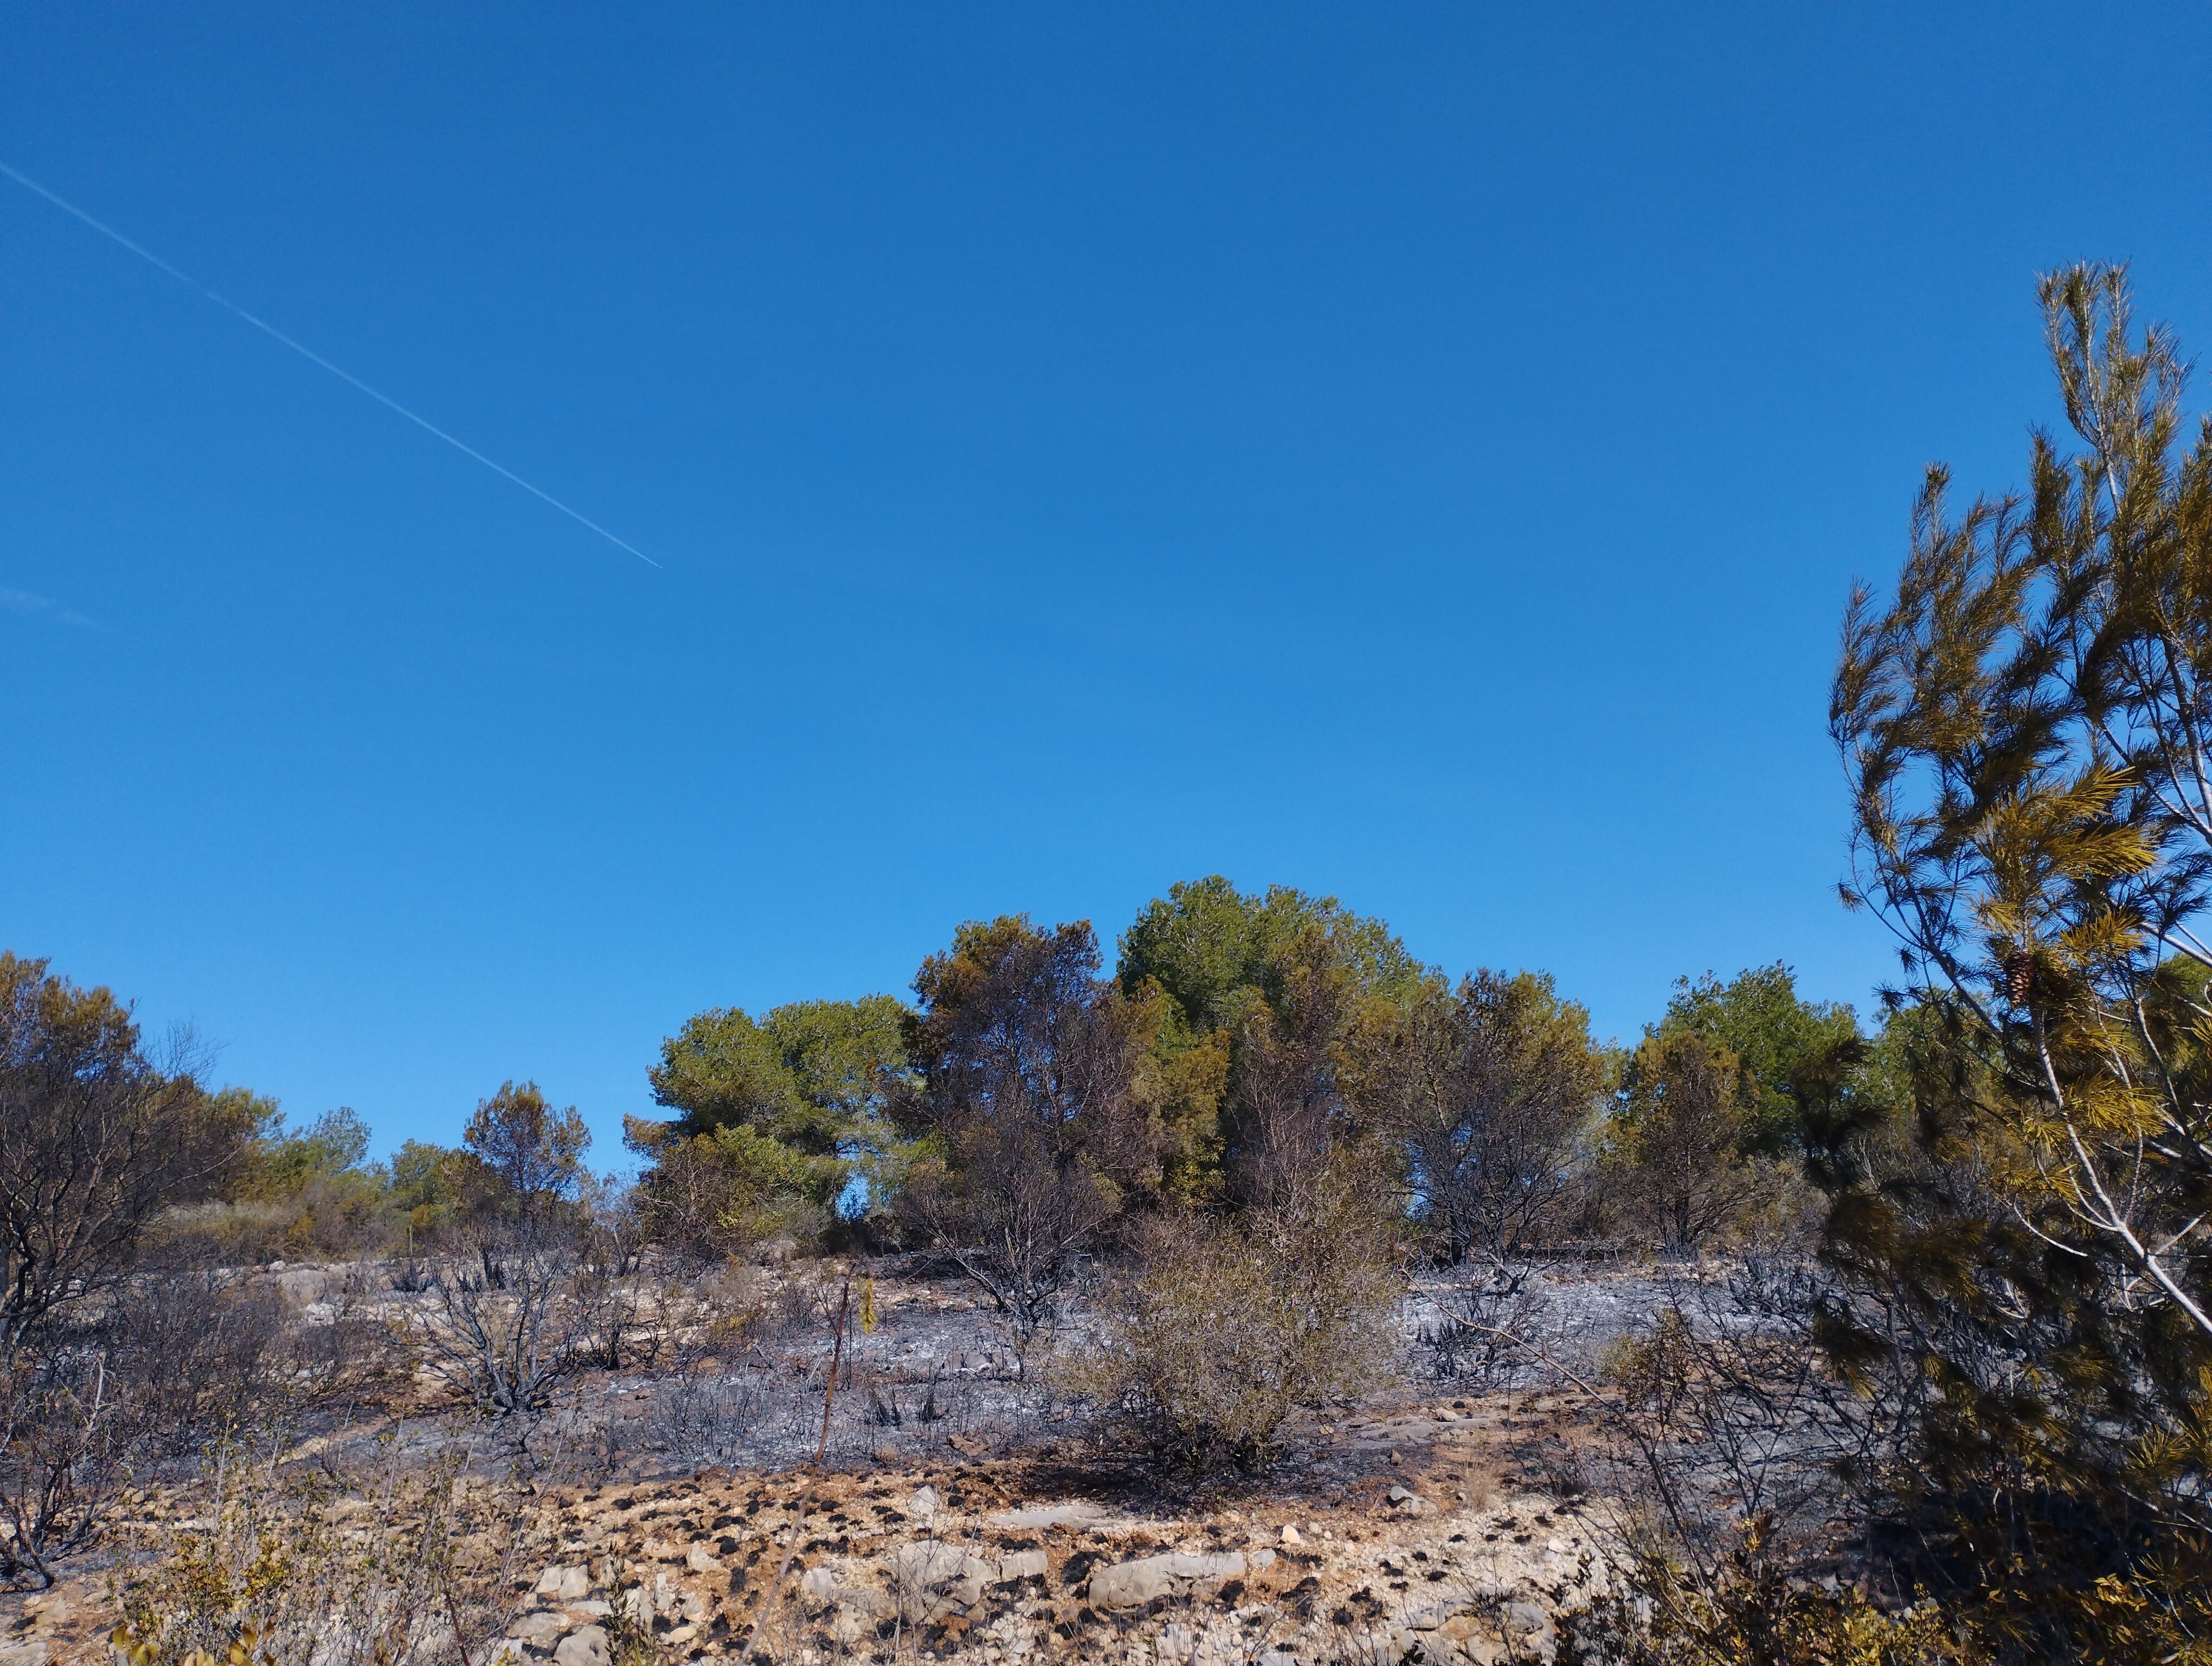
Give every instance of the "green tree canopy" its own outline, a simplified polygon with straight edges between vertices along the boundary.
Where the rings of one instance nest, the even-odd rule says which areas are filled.
[[[299,1129],[286,1128],[283,1114],[275,1100],[247,1095],[247,1113],[252,1116],[257,1136],[230,1193],[235,1198],[276,1201],[294,1197],[313,1183],[349,1174],[369,1181],[364,1166],[371,1135],[367,1123],[351,1108],[341,1107],[327,1111]],[[244,1090],[228,1089],[224,1094],[242,1094]]]
[[[1149,903],[1121,939],[1117,979],[1130,1001],[1159,1008],[1149,1053],[1164,1073],[1177,1077],[1178,1112],[1170,1119],[1182,1132],[1165,1164],[1170,1192],[1184,1197],[1220,1196],[1242,1205],[1273,1195],[1293,1174],[1310,1171],[1340,1146],[1350,1130],[1337,1088],[1335,1049],[1352,1016],[1371,1002],[1402,1009],[1443,980],[1416,960],[1384,922],[1283,885],[1248,895],[1220,874],[1176,885]]]
[[[1222,1029],[1235,1032],[1254,1000],[1280,1003],[1288,953],[1306,933],[1319,933],[1331,964],[1346,974],[1352,994],[1402,1000],[1412,998],[1432,976],[1382,920],[1352,914],[1333,897],[1316,897],[1287,885],[1271,885],[1262,893],[1242,894],[1226,877],[1215,875],[1172,885],[1167,897],[1151,901],[1121,939],[1118,977],[1125,990],[1134,994],[1149,977],[1174,1000],[1175,1031],[1190,1039]]]
[[[1900,1408],[1897,1504],[1932,1560],[1911,1576],[1944,1578],[1946,1612],[1980,1626],[1997,1659],[2179,1660],[2202,1656],[2212,1615],[2205,1574],[2212,1525],[2212,1002],[2206,996],[2212,838],[2212,424],[2183,448],[2181,356],[2164,331],[2136,331],[2122,271],[2081,265],[2043,281],[2046,337],[2075,449],[2042,432],[2031,441],[2029,491],[1954,508],[1944,470],[1929,471],[1893,597],[1853,596],[1832,698],[1831,725],[1853,790],[1855,866],[1844,901],[1875,910],[1901,945],[1898,1035],[1914,1106],[1909,1146],[1889,1137],[1894,1114],[1837,1073],[1804,1084],[1803,1123],[1812,1172],[1832,1199],[1823,1254],[1847,1293],[1829,1304],[1825,1341],[1871,1405]]]
[[[696,1015],[663,1044],[661,1061],[648,1073],[656,1103],[678,1112],[671,1131],[684,1138],[740,1125],[809,1155],[831,1155],[853,1144],[879,1104],[883,1073],[904,1066],[901,1003],[888,994],[876,994],[849,1000],[808,1000],[775,1007],[757,1020],[739,1008],[713,1008]]]
[[[1657,1031],[1663,1038],[1694,1031],[1719,1044],[1737,1059],[1751,1116],[1744,1133],[1750,1146],[1771,1152],[1784,1147],[1795,1138],[1796,1110],[1790,1088],[1794,1073],[1826,1057],[1838,1043],[1858,1035],[1856,1015],[1850,1005],[1806,1001],[1797,995],[1793,970],[1780,962],[1747,970],[1724,984],[1710,970],[1696,980],[1679,979]]]
[[[732,1254],[763,1237],[786,1233],[802,1237],[820,1231],[852,1188],[856,1169],[872,1190],[878,1167],[901,1142],[881,1113],[885,1081],[905,1067],[902,1004],[888,994],[846,1000],[809,1000],[777,1006],[757,1019],[739,1008],[714,1008],[697,1013],[663,1043],[661,1060],[647,1073],[656,1102],[678,1114],[665,1123],[631,1119],[625,1141],[654,1161],[641,1187],[641,1212],[668,1242],[704,1254]]]

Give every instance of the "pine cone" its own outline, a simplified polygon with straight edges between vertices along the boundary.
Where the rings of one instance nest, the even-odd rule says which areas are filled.
[[[2022,1008],[2027,1006],[2033,991],[2035,978],[2034,960],[2030,952],[2024,948],[2014,951],[2007,956],[2004,964],[2008,1000],[2014,1006]]]

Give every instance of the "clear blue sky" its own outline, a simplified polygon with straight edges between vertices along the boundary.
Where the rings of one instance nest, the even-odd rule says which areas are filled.
[[[216,1070],[305,1115],[349,1103],[380,1135],[444,1138],[503,1077],[534,1076],[611,1140],[661,1037],[698,1007],[897,989],[967,916],[1091,917],[1108,939],[1170,881],[1213,872],[1335,893],[1444,966],[1542,966],[1621,1037],[1658,1012],[1677,974],[1789,959],[1810,994],[1863,1001],[1888,964],[1878,928],[1838,909],[1844,805],[1823,720],[1837,621],[1851,575],[1893,572],[1921,465],[1948,458],[1970,486],[2017,483],[2030,423],[2052,420],[2032,275],[2075,256],[2132,258],[2148,310],[2212,344],[2212,15],[2196,7],[569,6],[14,6],[0,15],[0,156],[650,553],[639,562],[0,179],[0,943],[134,996],[152,1026],[189,1018],[222,1049]]]

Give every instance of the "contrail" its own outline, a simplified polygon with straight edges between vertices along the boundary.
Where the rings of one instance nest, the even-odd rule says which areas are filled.
[[[8,164],[0,161],[0,173],[270,337],[648,565],[661,566],[638,549],[557,499],[308,348]]]

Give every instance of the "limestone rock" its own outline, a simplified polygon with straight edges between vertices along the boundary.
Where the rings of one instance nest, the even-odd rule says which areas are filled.
[[[1099,1569],[1091,1574],[1088,1588],[1091,1601],[1097,1606],[1112,1609],[1139,1607],[1161,1595],[1186,1593],[1243,1576],[1248,1566],[1241,1551],[1218,1554],[1168,1553]]]
[[[572,1601],[585,1598],[591,1590],[592,1582],[588,1570],[580,1566],[555,1565],[545,1568],[535,1587],[537,1595],[555,1601]]]
[[[1550,1628],[1551,1620],[1545,1610],[1536,1604],[1524,1601],[1516,1601],[1506,1603],[1503,1609],[1503,1615],[1509,1627],[1520,1633],[1533,1634]]]
[[[941,1614],[951,1604],[965,1610],[981,1601],[984,1587],[998,1579],[998,1567],[950,1543],[926,1541],[900,1547],[887,1560],[887,1572],[903,1616],[912,1624]]]
[[[508,1635],[530,1648],[541,1651],[551,1651],[565,1629],[561,1616],[550,1612],[539,1610],[523,1615],[509,1629]]]
[[[554,1652],[554,1666],[611,1666],[611,1654],[607,1633],[603,1627],[594,1625],[582,1627],[562,1639]]]
[[[1043,1578],[1048,1570],[1047,1554],[1040,1548],[1007,1553],[999,1560],[997,1583],[1012,1583],[1030,1578]]]

